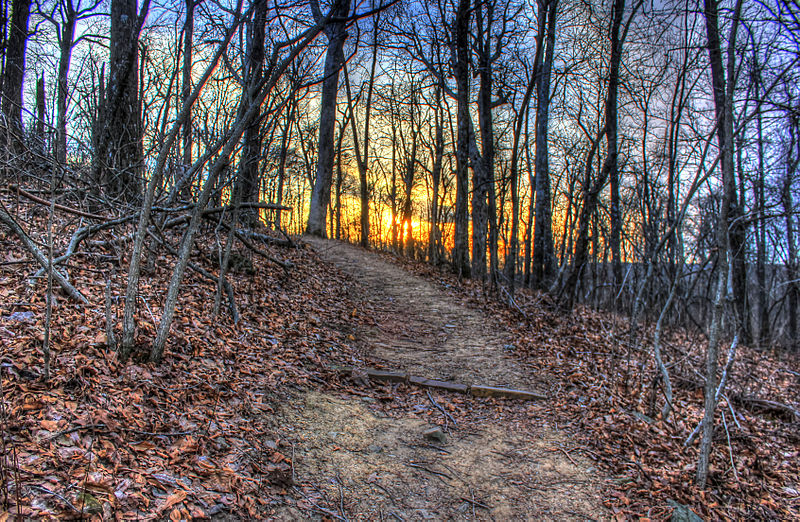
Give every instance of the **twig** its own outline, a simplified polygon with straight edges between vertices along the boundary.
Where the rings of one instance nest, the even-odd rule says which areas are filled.
[[[292,484],[296,484],[295,466],[294,461],[295,463],[295,447],[293,441],[291,449],[292,451],[291,464],[291,470]]]
[[[271,255],[265,251],[252,244],[244,235],[240,230],[236,230],[235,233],[236,238],[244,245],[251,250],[260,256],[276,264],[288,272],[288,270],[294,268],[294,264],[288,261],[281,260]]]
[[[491,510],[491,507],[487,505],[475,500],[474,495],[472,488],[470,488],[470,492],[472,495],[472,499],[461,496],[460,499],[464,501],[473,505],[473,516],[475,516],[474,507],[475,506],[488,510]]]
[[[345,521],[349,521],[347,517],[344,510],[344,494],[343,487],[341,479],[341,476],[337,473],[336,477],[336,481],[338,486],[339,494],[339,509],[342,517]]]
[[[105,298],[105,315],[106,337],[106,345],[113,350],[116,350],[116,342],[114,332],[114,317],[111,292],[111,281],[113,277],[113,272],[106,278]]]
[[[735,463],[734,462],[730,436],[726,420],[724,409],[721,413],[724,427],[727,439],[730,460],[735,479],[739,482],[739,478]]]
[[[335,519],[344,521],[346,520],[336,513],[330,510],[323,508],[313,501],[313,500],[303,493],[303,491],[295,486],[293,489],[297,492],[312,506],[312,510],[314,510],[328,516],[335,518]]]
[[[560,450],[570,461],[571,463],[577,467],[578,467],[578,464],[576,462],[567,451],[560,447],[556,447],[556,449]]]
[[[432,448],[443,453],[447,454],[451,454],[451,451],[448,450],[440,446],[433,444],[428,443],[428,444],[419,445],[415,445],[415,446],[422,447]]]
[[[431,395],[429,391],[426,390],[427,395],[431,403],[445,415],[446,419],[448,419],[453,422],[454,426],[459,427],[456,421],[442,406],[437,403]]]
[[[117,431],[123,431],[133,433],[140,435],[153,436],[183,436],[195,433],[197,430],[180,431],[172,432],[151,432],[130,428],[121,427],[116,430],[112,430],[105,423],[98,423],[81,426],[77,426],[63,430],[48,437],[43,441],[48,442],[54,440],[62,436],[83,430],[101,430],[109,432]]]
[[[440,476],[452,480],[452,477],[442,472],[439,472],[418,464],[412,463],[406,463],[407,466],[424,470],[434,475]]]
[[[30,484],[29,487],[39,490],[58,499],[64,503],[68,507],[76,513],[81,513],[81,511],[65,497],[40,485],[36,484]]]
[[[528,316],[516,303],[513,297],[509,291],[505,287],[501,285],[500,288],[501,292],[505,292],[508,300],[508,304],[518,311],[522,315],[525,320],[528,320]]]
[[[48,249],[47,260],[47,276],[45,325],[43,345],[44,364],[43,377],[45,382],[49,381],[50,375],[51,347],[51,327],[53,303],[53,226],[55,203],[55,198],[53,198],[49,211],[47,226]]]
[[[723,395],[723,396],[727,404],[732,415],[734,421],[736,425],[739,429],[742,429],[742,427],[740,423],[739,424],[738,416],[735,411],[733,407],[732,402],[728,396],[724,394]]]
[[[92,459],[88,459],[83,479],[83,484],[81,493],[80,498],[81,501],[80,506],[79,513],[83,514],[86,500],[87,497],[86,494],[88,483],[88,478],[92,463]],[[88,453],[91,454],[95,438],[91,438],[88,450]]]

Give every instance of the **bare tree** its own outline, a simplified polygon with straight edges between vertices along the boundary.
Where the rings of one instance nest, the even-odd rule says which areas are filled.
[[[555,273],[556,264],[552,232],[552,206],[550,184],[548,140],[548,131],[550,96],[550,83],[555,44],[556,19],[558,0],[538,0],[538,26],[536,58],[534,68],[534,75],[536,86],[537,104],[535,142],[536,152],[535,222],[532,266],[532,282],[536,287],[544,289],[549,285]]]
[[[326,233],[326,222],[327,210],[330,202],[334,154],[334,133],[339,73],[344,62],[343,46],[347,36],[346,19],[350,11],[350,0],[335,0],[327,16],[323,16],[318,0],[309,0],[315,20],[320,23],[327,18],[333,20],[326,23],[324,31],[328,40],[324,70],[324,76],[320,106],[318,160],[306,230],[308,234],[324,237]]]
[[[25,66],[25,54],[28,35],[28,29],[31,1],[27,0],[12,0],[11,5],[11,22],[5,50],[5,66],[3,72],[1,93],[2,97],[0,107],[7,120],[8,129],[13,136],[12,143],[21,139],[22,129],[22,95]]]
[[[98,186],[102,186],[112,198],[137,199],[141,193],[142,167],[142,126],[139,96],[139,35],[149,8],[150,0],[145,0],[139,13],[136,0],[112,0],[111,5],[111,32],[108,82],[100,111],[100,117],[95,142],[93,179]]]
[[[733,100],[735,81],[736,40],[743,0],[738,0],[734,9],[727,49],[727,65],[723,64],[719,26],[719,16],[717,0],[705,0],[705,16],[716,119],[716,132],[720,154],[720,166],[722,181],[722,200],[719,213],[716,235],[718,254],[717,268],[718,272],[712,319],[709,329],[709,339],[706,357],[704,416],[702,422],[702,434],[696,479],[699,488],[705,488],[708,477],[710,453],[713,440],[715,410],[725,381],[718,377],[718,352],[722,334],[721,326],[724,302],[728,296],[729,281],[732,277],[729,259],[733,253],[730,235],[731,219],[737,217],[735,213],[731,214],[731,206],[736,204],[734,166]]]

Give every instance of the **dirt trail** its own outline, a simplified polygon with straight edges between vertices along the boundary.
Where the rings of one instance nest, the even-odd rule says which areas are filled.
[[[505,401],[491,415],[482,413],[456,428],[449,421],[447,442],[433,444],[423,438],[422,432],[431,425],[418,414],[434,407],[424,394],[401,415],[384,413],[374,397],[351,398],[310,391],[284,407],[283,428],[295,432],[295,481],[306,486],[306,511],[288,507],[281,515],[285,518],[323,517],[326,510],[336,517],[375,520],[477,519],[498,520],[586,520],[609,518],[601,503],[600,481],[591,462],[565,450],[568,445],[564,433],[542,425],[533,413],[524,425],[504,422],[504,412],[509,415],[536,410],[532,403]],[[385,261],[378,256],[344,243],[306,238],[323,259],[339,267],[362,285],[378,326],[357,333],[369,361],[430,378],[443,378],[466,384],[506,385],[536,390],[535,380],[509,353],[506,333],[481,311],[465,307],[427,281]]]

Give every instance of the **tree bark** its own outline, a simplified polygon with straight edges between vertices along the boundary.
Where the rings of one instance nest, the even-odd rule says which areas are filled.
[[[608,87],[605,110],[605,117],[607,152],[603,167],[603,177],[609,179],[611,198],[610,216],[611,220],[610,243],[612,255],[614,286],[615,290],[622,283],[621,256],[621,242],[622,222],[618,165],[618,103],[619,71],[621,62],[623,41],[620,37],[620,33],[625,5],[625,0],[614,0],[612,15],[611,40],[611,51],[609,69]]]
[[[536,133],[536,194],[532,276],[534,286],[542,290],[548,287],[555,273],[556,264],[552,232],[552,216],[549,167],[548,134],[550,91],[550,82],[554,52],[557,6],[558,0],[539,0],[539,36],[537,44],[538,66],[535,72],[537,100]],[[546,46],[544,44],[546,29]],[[542,56],[541,50],[545,46]]]
[[[260,186],[259,166],[262,153],[260,132],[261,128],[260,109],[244,133],[243,146],[235,190],[239,201],[243,203],[258,202],[260,198],[259,190]],[[246,62],[245,81],[246,85],[245,92],[250,92],[257,96],[252,87],[258,84],[262,81],[265,56],[265,38],[267,7],[267,0],[252,0],[252,18],[248,27],[248,52]],[[242,224],[249,227],[256,227],[259,223],[259,213],[257,209],[243,209],[239,217]],[[247,100],[248,105],[255,103],[255,99]]]
[[[469,98],[470,93],[469,82],[469,44],[470,0],[459,0],[458,6],[452,30],[453,36],[455,60],[453,67],[457,90],[456,94],[457,108],[456,178],[455,227],[454,233],[453,270],[460,277],[470,277],[469,243],[468,202],[467,198],[469,190],[468,170],[469,166],[469,133],[470,129]]]
[[[12,134],[12,143],[19,142],[22,138],[22,95],[25,66],[25,54],[28,35],[28,29],[31,0],[12,0],[11,5],[11,21],[5,53],[5,65],[2,84],[2,102],[0,106],[7,119],[9,130]]]
[[[494,143],[492,113],[492,89],[491,36],[494,2],[486,2],[486,20],[484,20],[483,0],[475,0],[474,7],[477,37],[477,66],[479,78],[478,107],[479,129],[481,140],[481,155],[473,162],[472,223],[472,278],[485,280],[487,273],[487,232],[489,224],[489,208],[487,200],[493,175]]]
[[[728,281],[731,276],[728,258],[733,255],[730,226],[736,215],[736,183],[734,175],[733,109],[735,46],[742,0],[736,2],[728,44],[727,84],[722,55],[719,31],[718,8],[716,0],[705,0],[705,17],[716,117],[716,132],[719,145],[723,195],[717,225],[718,279],[711,324],[709,330],[709,344],[706,356],[706,379],[703,424],[696,478],[698,487],[705,488],[708,476],[714,427],[714,416],[717,403],[717,360],[720,341],[724,299],[727,295]]]
[[[324,77],[320,107],[318,159],[315,181],[312,191],[309,214],[306,229],[307,234],[325,237],[326,231],[327,210],[330,203],[334,156],[335,152],[334,135],[339,73],[344,62],[343,46],[347,36],[345,24],[342,20],[349,14],[351,0],[338,0],[333,4],[331,15],[336,20],[326,24],[324,31],[328,39],[328,43],[324,68]],[[311,6],[318,23],[322,18],[318,0],[310,0]]]
[[[140,30],[149,6],[149,0],[145,1],[139,16],[136,0],[111,0],[111,29],[109,75],[102,106],[97,139],[95,146],[94,181],[105,189],[109,197],[132,200],[140,197],[142,174],[142,126],[139,93],[138,41]]]
[[[186,12],[184,26],[182,82],[181,91],[181,98],[184,104],[191,94],[192,88],[192,69],[194,25],[193,21],[195,9],[198,0],[185,0],[185,6]],[[184,169],[188,169],[192,165],[193,151],[193,131],[191,107],[183,126],[182,145],[183,156],[182,160]],[[188,200],[191,198],[191,183],[189,179],[183,182],[183,189],[181,192],[181,199]]]

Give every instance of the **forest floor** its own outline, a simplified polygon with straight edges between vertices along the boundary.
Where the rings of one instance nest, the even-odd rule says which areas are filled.
[[[519,290],[512,305],[479,282],[465,281],[430,265],[331,241],[296,239],[290,247],[258,243],[264,258],[237,245],[229,278],[241,318],[235,323],[224,305],[217,315],[212,308],[216,285],[194,270],[186,273],[164,360],[157,365],[146,361],[175,260],[167,249],[151,250],[140,285],[135,354],[122,362],[106,336],[106,288],[111,292],[111,322],[119,339],[129,244],[119,240],[132,229],[104,230],[83,244],[62,270],[90,302],[81,305],[56,288],[52,298],[50,380],[44,380],[43,343],[46,326],[46,278],[32,277],[39,267],[6,226],[0,229],[0,518],[140,520],[239,519],[411,520],[432,519],[665,519],[687,506],[706,519],[800,519],[800,362],[786,351],[740,347],[718,418],[708,489],[699,492],[693,483],[698,445],[683,443],[702,416],[703,335],[678,329],[665,332],[663,347],[675,391],[674,412],[667,420],[658,415],[664,397],[649,347],[653,326],[643,324],[640,344],[630,346],[626,318],[579,307],[567,314],[542,294]],[[488,398],[368,379],[370,367],[463,384],[509,386],[546,395],[538,401]],[[47,207],[11,193],[0,193],[0,202],[39,245],[47,244]],[[191,259],[195,266],[216,274],[220,242],[213,221],[206,221]],[[87,218],[59,209],[53,222],[54,252],[61,252]],[[444,443],[423,436],[433,426],[444,432]],[[84,208],[79,197],[64,197],[63,207]],[[182,234],[168,231],[165,239],[176,246]]]
[[[559,417],[536,404],[518,400],[462,397],[450,392],[433,392],[398,384],[386,387],[362,381],[361,397],[309,391],[284,405],[281,423],[297,430],[294,465],[297,481],[314,486],[327,500],[339,499],[341,516],[356,514],[359,518],[416,520],[429,519],[532,519],[587,520],[609,518],[602,502],[602,476],[587,458],[569,453],[569,435],[557,428]],[[405,372],[430,379],[523,389],[546,389],[547,381],[538,377],[510,352],[509,331],[485,312],[460,303],[432,283],[374,254],[342,242],[305,238],[325,261],[333,264],[358,283],[364,299],[354,314],[369,314],[367,324],[355,332],[363,366]],[[423,436],[424,430],[439,425],[447,441],[432,443]],[[448,412],[438,410],[436,404],[446,404]],[[296,510],[286,513],[301,516]]]

